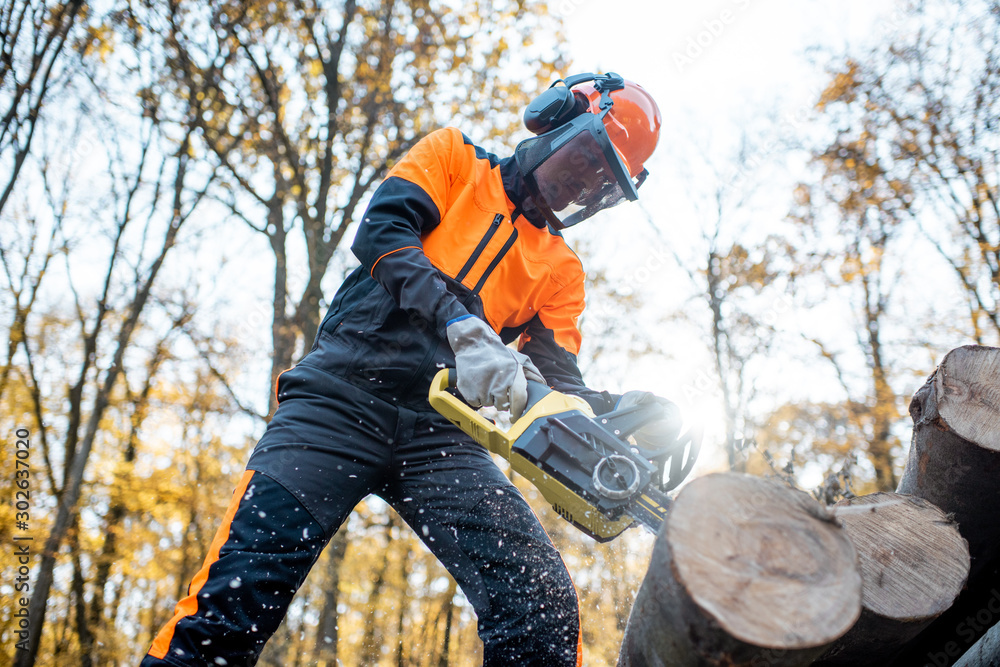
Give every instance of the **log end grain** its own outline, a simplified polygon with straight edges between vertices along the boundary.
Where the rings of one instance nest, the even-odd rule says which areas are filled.
[[[714,474],[693,481],[680,493],[668,518],[665,533],[672,547],[674,575],[692,601],[732,638],[759,647],[794,650],[826,645],[842,635],[856,622],[861,610],[862,582],[853,545],[829,512],[806,494],[772,480],[736,474]]]
[[[838,666],[883,665],[954,603],[964,587],[969,571],[970,560],[968,545],[959,533],[958,526],[938,508],[922,498],[894,493],[879,493],[841,501],[833,509],[858,553],[863,580],[863,612],[857,624],[843,637],[836,642],[817,664],[826,667]]]
[[[959,436],[982,447],[995,451],[1000,451],[1000,384],[997,380],[1000,375],[1000,348],[981,346],[963,346],[955,349],[948,353],[941,363],[934,379],[937,398],[937,409],[943,421]]]
[[[965,584],[970,562],[968,545],[959,533],[958,528],[939,508],[921,498],[891,493],[877,493],[867,496],[843,500],[835,506],[834,511],[858,552],[863,581],[863,604],[866,609],[883,618],[909,622],[919,622],[935,618],[951,606]]]

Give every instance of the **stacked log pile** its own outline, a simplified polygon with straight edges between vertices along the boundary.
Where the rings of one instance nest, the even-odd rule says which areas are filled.
[[[953,606],[910,644],[893,662],[893,666],[928,665],[943,667],[952,664],[1000,619],[1000,519],[1000,389],[1000,349],[980,346],[966,346],[950,352],[911,401],[910,414],[915,425],[908,460],[898,490],[925,498],[953,517],[969,546],[971,564],[968,586]],[[996,653],[984,665],[1000,665],[1000,653]]]
[[[1000,349],[969,345],[950,352],[910,403],[915,433],[898,491],[851,499],[829,509],[776,481],[723,473],[695,479],[680,492],[657,540],[647,575],[638,593],[624,636],[619,667],[714,665],[776,667],[788,665],[921,666],[945,667],[962,658],[961,667],[1000,665],[1000,629],[993,630],[961,658],[1000,618],[1000,445]]]

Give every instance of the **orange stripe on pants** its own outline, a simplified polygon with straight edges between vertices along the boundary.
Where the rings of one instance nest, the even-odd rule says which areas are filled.
[[[148,654],[162,660],[167,653],[174,634],[175,626],[180,620],[197,612],[197,596],[208,578],[210,566],[218,560],[221,548],[229,538],[231,523],[255,471],[246,470],[240,480],[221,524],[211,543],[208,554],[201,569],[195,574],[189,587],[189,594],[178,602],[175,608],[175,614],[156,636]]]

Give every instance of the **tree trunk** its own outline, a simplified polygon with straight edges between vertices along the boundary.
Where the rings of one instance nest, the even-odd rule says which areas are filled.
[[[912,399],[909,410],[914,422],[914,431],[908,459],[898,491],[926,498],[955,519],[961,534],[968,542],[971,559],[969,579],[965,590],[952,607],[907,645],[891,664],[900,667],[916,664],[950,665],[971,647],[1000,617],[1000,523],[995,518],[1000,503],[1000,399],[1000,349],[981,346],[964,346],[951,351]]]
[[[445,595],[444,604],[446,608],[441,653],[440,651],[437,667],[448,667],[450,664],[450,658],[452,637],[455,630],[454,626],[455,620],[455,607],[454,600],[457,590],[457,584],[454,579],[450,579],[448,588]]]
[[[345,555],[347,544],[347,535],[346,527],[342,527],[330,541],[327,547],[326,564],[327,581],[324,596],[324,600],[317,629],[315,655],[318,664],[337,665],[339,634],[338,622],[339,616],[337,609],[339,601],[340,567]]]
[[[365,665],[377,665],[382,649],[383,633],[379,625],[379,607],[381,599],[386,587],[386,577],[389,565],[389,548],[387,547],[383,557],[381,565],[375,577],[371,591],[367,598],[366,610],[363,623],[364,631],[360,648],[361,657],[360,664]]]
[[[1000,552],[1000,525],[994,512],[1000,505],[1000,417],[1000,348],[965,346],[951,351],[912,399],[909,410],[914,423],[914,431],[908,460],[897,491],[926,499],[954,518],[963,537],[968,541],[971,560],[970,581]]]
[[[843,500],[833,510],[858,553],[863,582],[863,605],[861,617],[852,629],[836,642],[816,665],[882,665],[898,650],[952,605],[965,584],[969,567],[968,547],[954,523],[940,510],[923,499],[891,493],[877,493],[868,496]]]
[[[176,169],[172,184],[173,194],[173,213],[157,254],[136,284],[131,301],[125,310],[126,315],[116,335],[111,363],[97,387],[86,427],[78,446],[66,447],[66,457],[72,457],[72,466],[68,467],[62,494],[55,510],[55,516],[44,545],[29,605],[32,623],[29,627],[28,650],[16,652],[14,667],[33,667],[37,658],[51,589],[54,583],[56,562],[68,528],[77,515],[77,506],[89,457],[102,425],[103,416],[111,402],[112,394],[124,369],[126,354],[131,352],[132,337],[144,312],[157,277],[185,222],[197,208],[202,195],[196,196],[193,203],[185,205],[184,197],[189,192],[185,185],[190,157],[188,153],[191,136],[191,131],[183,139],[175,155]],[[75,443],[77,434],[73,432],[67,434],[67,443]],[[128,223],[127,219],[119,223],[119,231]]]
[[[400,562],[399,580],[401,584],[398,591],[399,599],[397,604],[398,612],[396,627],[396,638],[395,667],[403,667],[407,664],[404,654],[404,625],[407,615],[411,598],[409,584],[411,569],[411,560],[412,548],[407,540]],[[411,643],[407,639],[407,644]]]
[[[277,193],[268,203],[268,220],[269,240],[275,260],[274,277],[274,288],[272,300],[272,363],[270,383],[268,389],[268,421],[273,416],[277,407],[276,386],[278,378],[283,371],[291,367],[294,350],[295,338],[287,314],[288,295],[287,256],[286,247],[287,235],[282,207],[283,200]]]
[[[80,667],[93,667],[94,635],[86,614],[86,608],[84,574],[80,555],[79,522],[75,521],[69,537],[69,542],[73,566],[73,575],[71,587],[73,606],[73,611],[76,621],[76,628],[79,646],[79,661]]]
[[[916,665],[935,667],[947,667],[956,663],[990,628],[1000,620],[1000,567],[990,566],[968,585],[954,605],[911,642],[889,663],[889,667],[909,667]]]
[[[807,495],[774,481],[733,473],[710,475],[694,480],[681,491],[656,541],[649,570],[636,598],[619,657],[619,667],[714,665],[732,666],[768,664],[772,667],[810,664],[853,625],[860,613],[862,584],[854,548],[829,511]]]

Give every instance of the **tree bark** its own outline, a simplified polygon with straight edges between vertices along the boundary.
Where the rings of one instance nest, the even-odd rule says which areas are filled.
[[[774,481],[733,473],[710,475],[694,480],[681,491],[657,539],[647,575],[639,591],[625,632],[618,667],[713,665],[731,666],[768,664],[772,667],[810,664],[853,625],[860,614],[862,584],[854,548],[829,511],[807,495]]]
[[[898,650],[952,605],[965,584],[969,568],[968,544],[959,534],[958,527],[939,509],[923,499],[891,493],[877,493],[868,496],[842,500],[833,510],[858,553],[863,582],[863,604],[861,617],[851,630],[834,644],[816,665],[882,665]]]
[[[995,624],[1000,620],[1000,566],[994,565],[989,567],[967,586],[954,605],[911,642],[889,663],[888,667],[909,667],[916,665],[935,667],[947,667],[954,664]]]

